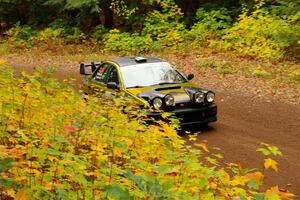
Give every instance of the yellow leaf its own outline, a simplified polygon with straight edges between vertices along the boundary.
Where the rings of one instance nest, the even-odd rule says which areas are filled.
[[[105,176],[104,179],[105,183],[108,184],[111,182],[111,177],[109,176]]]
[[[276,187],[273,187],[269,189],[265,192],[266,197],[272,196],[276,195],[281,197],[281,199],[290,199],[295,196],[295,195],[287,191],[282,191],[281,188],[280,190],[278,186],[274,186]]]
[[[196,134],[194,135],[189,135],[189,141],[196,141],[197,139],[197,135]]]
[[[52,185],[58,188],[65,188],[65,186],[63,184],[59,183],[55,183]]]
[[[274,171],[278,172],[278,163],[274,160],[270,158],[264,159],[265,162],[264,163],[265,170],[266,169],[272,168]]]
[[[216,183],[213,181],[209,181],[208,186],[212,189],[216,189],[218,187],[217,183]]]
[[[218,147],[213,147],[214,150],[219,150],[217,151],[222,150]]]
[[[196,146],[201,148],[207,152],[209,152],[209,151],[205,143],[201,143],[197,144],[193,144]]]
[[[257,183],[262,183],[263,179],[264,179],[264,175],[260,172],[252,172],[254,173],[249,173],[245,175],[246,178],[252,180],[253,180]]]
[[[2,65],[6,63],[6,60],[0,60],[0,65]]]
[[[35,169],[31,169],[31,173],[35,175],[36,176],[40,175],[41,173],[39,170]]]
[[[48,156],[48,158],[51,162],[58,161],[58,159],[54,156]]]
[[[276,187],[272,187],[265,192],[265,194],[268,198],[268,196],[277,195],[280,193],[278,186],[274,186]]]
[[[176,173],[180,172],[180,169],[177,167],[175,167],[170,171],[174,173],[175,172]]]
[[[296,196],[292,193],[286,192],[280,192],[280,195],[282,199],[290,199],[294,197]]]
[[[9,132],[16,131],[18,129],[16,127],[12,125],[8,125],[7,128],[8,133]]]
[[[121,157],[122,156],[122,152],[120,148],[116,146],[114,147],[113,148],[113,152],[115,156]]]
[[[220,154],[211,154],[213,155],[219,159],[225,158],[224,157],[224,156]]]
[[[24,71],[22,71],[21,74],[23,77],[28,77],[28,74]]]
[[[85,170],[86,168],[86,166],[82,165],[80,166],[79,167],[80,170]]]
[[[210,163],[214,165],[218,165],[218,161],[216,159],[209,157],[205,157],[206,160]]]
[[[247,179],[243,176],[234,176],[233,180],[231,181],[231,185],[234,186],[235,186],[239,185],[244,186],[247,181]]]
[[[16,192],[12,189],[8,189],[7,192],[6,192],[9,197],[14,197],[15,199]]]
[[[101,154],[103,155],[99,155],[98,154],[97,159],[101,161],[106,161],[108,157],[109,156],[105,155]]]
[[[27,193],[26,189],[24,188],[20,190],[16,195],[15,200],[28,200],[29,199]]]
[[[230,180],[231,182],[229,174],[223,169],[222,169],[218,170],[218,171],[220,175],[220,180],[222,183],[222,184],[226,185],[230,184]]]

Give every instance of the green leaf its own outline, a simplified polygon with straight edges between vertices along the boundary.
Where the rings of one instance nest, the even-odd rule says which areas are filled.
[[[168,165],[162,165],[158,167],[158,169],[159,173],[163,175],[164,174],[169,173],[172,169],[173,168]]]
[[[271,152],[267,149],[263,148],[259,148],[258,150],[257,148],[257,151],[262,153],[262,154],[267,156],[271,154]]]
[[[216,159],[209,157],[205,157],[206,160],[210,163],[214,165],[218,165],[218,161]]]
[[[0,172],[2,172],[12,167],[13,159],[9,158],[4,158],[6,159],[1,159],[0,162]]]
[[[160,195],[162,191],[162,187],[157,179],[156,178],[154,182],[147,182],[146,186],[148,194],[158,196]]]
[[[277,156],[277,155],[282,156],[282,152],[280,151],[278,147],[274,146],[270,146],[268,147],[270,152],[274,155]]]
[[[251,200],[265,200],[265,198],[264,194],[256,194],[256,196],[255,194]]]
[[[247,186],[251,189],[255,189],[255,190],[259,189],[259,186],[255,180],[251,180],[247,182]]]
[[[273,154],[271,155],[278,156],[282,156],[282,152],[280,151],[278,147],[269,145],[270,144],[262,143],[261,145],[265,146],[258,149],[257,150],[257,151],[262,153],[263,154],[267,156]]]
[[[146,188],[144,183],[143,182],[142,178],[138,176],[135,176],[130,170],[127,170],[124,172],[124,176],[134,182],[140,190],[145,191]]]
[[[123,200],[128,200],[133,199],[130,195],[128,189],[123,190],[120,186],[116,185],[110,185],[106,187],[106,191],[109,195],[110,196],[116,199]]]
[[[202,177],[199,182],[199,189],[203,189],[207,184],[208,182],[206,178]]]
[[[14,180],[10,179],[4,179],[0,178],[0,186],[2,187],[9,188],[15,185],[16,183]]]
[[[87,181],[83,175],[81,174],[76,175],[73,179],[74,181],[84,186],[88,185],[87,184]]]
[[[239,195],[239,199],[242,200],[247,200],[247,198],[245,196],[241,195]]]

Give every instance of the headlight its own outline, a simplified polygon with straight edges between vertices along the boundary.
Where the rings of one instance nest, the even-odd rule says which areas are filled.
[[[196,92],[194,95],[194,99],[196,103],[200,103],[204,102],[204,94],[201,92]]]
[[[173,96],[169,94],[167,95],[166,95],[164,99],[165,101],[166,106],[174,106],[175,101],[174,96]]]
[[[206,101],[210,103],[212,103],[214,100],[215,96],[213,92],[208,92],[206,95]]]
[[[153,100],[153,104],[154,108],[158,109],[162,108],[163,104],[163,103],[162,99],[158,98],[156,98]]]

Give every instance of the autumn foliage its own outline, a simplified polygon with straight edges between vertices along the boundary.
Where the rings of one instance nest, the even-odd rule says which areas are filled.
[[[82,44],[109,52],[126,54],[131,53],[156,53],[168,48],[168,51],[175,49],[181,49],[189,52],[192,46],[196,51],[202,51],[201,48],[207,48],[219,52],[234,52],[241,56],[263,60],[279,61],[288,59],[295,61],[299,59],[300,29],[299,16],[300,0],[254,0],[250,1],[214,0],[209,1],[181,0],[119,0],[67,0],[63,1],[53,0],[27,0],[26,2],[17,0],[0,0],[0,52],[6,52],[8,48],[13,52],[14,47],[26,49],[45,45],[49,48],[55,49],[56,46],[68,44]],[[294,76],[299,81],[299,72]]]
[[[99,97],[84,97],[67,84],[57,82],[47,73],[40,70],[35,71],[33,75],[23,73],[17,74],[2,62],[0,66],[0,175],[0,199],[258,199],[286,199],[294,197],[291,193],[279,191],[278,187],[274,187],[264,192],[260,189],[263,183],[264,176],[260,171],[243,169],[240,165],[231,163],[225,166],[217,164],[222,157],[220,154],[211,154],[209,148],[203,143],[194,143],[195,136],[190,137],[191,146],[187,144],[177,133],[173,126],[160,122],[156,125],[147,124],[142,120],[143,110],[132,115],[125,114],[122,100],[103,99]],[[280,154],[279,150],[265,143],[259,150],[266,155],[265,167],[277,170],[276,162],[268,156]]]

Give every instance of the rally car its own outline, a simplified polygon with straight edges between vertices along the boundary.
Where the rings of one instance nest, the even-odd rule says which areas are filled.
[[[179,119],[182,126],[200,124],[207,124],[217,120],[217,106],[215,102],[215,93],[209,90],[200,88],[188,81],[194,78],[193,74],[184,76],[169,63],[158,58],[130,57],[122,57],[111,60],[99,62],[84,63],[80,64],[80,74],[87,76],[84,81],[84,90],[86,94],[95,93],[108,93],[115,96],[126,96],[131,98],[140,104],[148,108],[147,116],[152,117],[157,117],[163,112],[167,112],[171,113],[171,117],[175,117]]]

